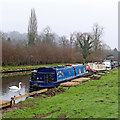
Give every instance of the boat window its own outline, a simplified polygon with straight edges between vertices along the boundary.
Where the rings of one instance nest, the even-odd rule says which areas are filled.
[[[81,74],[81,68],[79,68],[79,74]]]
[[[31,78],[32,81],[36,81],[37,79],[37,74],[34,72],[33,71]]]
[[[44,82],[47,82],[48,78],[48,75],[46,73],[44,76]]]
[[[50,74],[48,74],[48,82],[52,82],[54,79],[52,75]]]
[[[74,66],[74,73],[76,77],[76,70]]]
[[[86,72],[84,67],[83,70],[85,72]]]
[[[49,74],[45,74],[44,77],[44,82],[52,82],[54,80],[53,75]]]

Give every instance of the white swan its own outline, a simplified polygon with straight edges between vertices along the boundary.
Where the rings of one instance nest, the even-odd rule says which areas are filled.
[[[20,90],[21,88],[21,86],[22,82],[19,82],[19,87],[15,86],[8,87],[11,89],[9,90]]]

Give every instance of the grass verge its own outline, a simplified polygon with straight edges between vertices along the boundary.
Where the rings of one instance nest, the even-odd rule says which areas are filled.
[[[67,90],[63,93],[59,93],[52,97],[43,95],[42,98],[39,96],[34,98],[30,98],[15,105],[15,107],[20,106],[15,110],[4,113],[2,117],[5,118],[118,118],[118,72],[117,70],[113,70],[109,72],[111,73],[107,73],[99,80],[91,80],[90,82],[82,83],[75,87],[71,87],[70,89],[63,87]]]
[[[0,67],[1,70],[5,70],[6,71],[12,69],[12,70],[21,69],[28,69],[40,67],[48,67],[60,65],[66,65],[68,63],[60,63],[58,64],[49,64],[41,65],[37,65],[31,66],[33,65],[27,66],[6,66]]]
[[[19,76],[31,75],[31,72],[21,72],[17,73],[13,73],[5,74],[0,75],[0,77],[4,78],[8,77]]]

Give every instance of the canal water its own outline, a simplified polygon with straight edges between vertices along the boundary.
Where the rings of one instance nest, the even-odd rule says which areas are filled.
[[[19,82],[22,82],[22,87],[20,91],[20,94],[23,94],[21,95],[29,93],[29,85],[30,75],[22,75],[24,76],[20,75],[19,76],[15,76],[2,78],[2,97],[1,95],[2,100],[11,100],[11,97],[18,96],[19,96],[19,91],[11,90],[10,91],[9,87],[14,86],[20,87],[19,86]],[[20,100],[15,101],[18,102],[22,100],[25,100],[25,98],[23,98]]]

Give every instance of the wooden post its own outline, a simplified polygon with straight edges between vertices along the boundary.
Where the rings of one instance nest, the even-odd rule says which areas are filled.
[[[15,104],[15,95],[13,99],[13,104]]]
[[[11,97],[10,106],[11,108],[12,106],[12,99]]]

